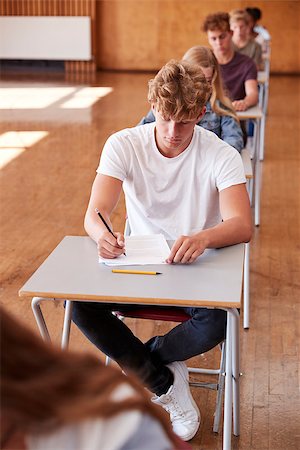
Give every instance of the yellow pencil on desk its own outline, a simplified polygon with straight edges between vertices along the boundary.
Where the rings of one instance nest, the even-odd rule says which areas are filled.
[[[157,275],[162,274],[161,272],[151,271],[147,271],[131,270],[113,269],[112,270],[113,273],[130,274],[148,275]]]

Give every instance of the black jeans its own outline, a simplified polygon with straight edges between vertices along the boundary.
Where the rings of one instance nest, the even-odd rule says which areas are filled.
[[[165,393],[173,382],[173,376],[166,364],[176,361],[183,361],[213,348],[225,338],[226,330],[226,312],[222,310],[201,308],[183,308],[192,318],[180,324],[163,336],[157,336],[152,338],[145,344],[140,341],[123,322],[114,315],[111,311],[123,311],[127,309],[132,309],[132,305],[108,304],[89,302],[73,302],[73,321],[91,342],[104,353],[113,359],[126,371],[135,373],[150,390],[158,395]]]

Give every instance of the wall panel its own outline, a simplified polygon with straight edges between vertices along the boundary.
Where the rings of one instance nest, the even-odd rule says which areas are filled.
[[[207,14],[218,11],[229,11],[235,8],[243,8],[247,6],[256,6],[262,9],[263,15],[262,23],[267,27],[272,36],[272,53],[271,68],[272,72],[291,73],[300,73],[300,22],[300,0],[270,0],[250,2],[242,0],[97,0],[96,5],[97,11],[96,42],[98,67],[107,69],[140,70],[155,70],[172,57],[180,58],[188,48],[194,45],[207,45],[206,35],[200,30],[200,25]]]
[[[200,30],[200,26],[205,16],[209,13],[222,10],[229,11],[234,8],[253,6],[253,3],[245,0],[0,0],[0,15],[89,15],[92,20],[92,52],[95,58],[98,68],[118,70],[155,70],[159,68],[168,60],[172,58],[180,58],[188,48],[196,44],[207,45],[206,35]],[[281,73],[300,73],[300,0],[257,0],[254,5],[260,7],[263,13],[262,23],[268,28],[272,36],[272,48],[271,71]],[[88,62],[74,62],[66,62],[66,71],[84,71],[93,72],[96,66],[94,61]]]

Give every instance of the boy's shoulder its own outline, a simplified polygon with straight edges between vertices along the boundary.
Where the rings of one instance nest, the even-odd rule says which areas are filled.
[[[108,139],[111,140],[128,139],[141,138],[145,138],[150,135],[152,134],[155,124],[154,122],[152,123],[148,123],[144,125],[137,125],[133,127],[130,127],[116,131],[110,135]]]

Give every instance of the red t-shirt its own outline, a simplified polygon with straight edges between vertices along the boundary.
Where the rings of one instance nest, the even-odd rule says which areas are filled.
[[[220,64],[220,68],[223,81],[226,90],[228,95],[232,101],[237,100],[241,100],[246,96],[245,87],[245,82],[248,80],[257,80],[257,69],[255,64],[251,58],[245,55],[235,52],[234,56],[230,62],[226,64]]]

